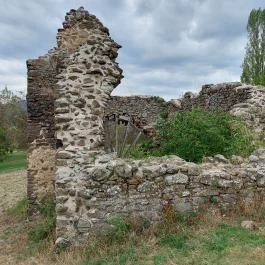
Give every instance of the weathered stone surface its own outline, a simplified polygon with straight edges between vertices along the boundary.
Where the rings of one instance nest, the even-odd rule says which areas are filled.
[[[255,221],[248,220],[243,221],[241,223],[241,227],[251,230],[258,230],[259,228],[257,224],[258,223],[253,222]]]
[[[43,152],[29,157],[28,184],[28,193],[30,205],[36,204],[44,195],[42,191],[54,193],[55,171],[55,161],[58,168],[62,167],[77,168],[78,166],[72,165],[73,160],[82,161],[76,157],[82,157],[81,150],[88,150],[102,146],[103,135],[102,126],[104,107],[111,91],[119,84],[122,77],[122,71],[115,62],[120,46],[111,39],[108,31],[98,19],[82,8],[74,9],[67,13],[63,28],[58,30],[57,37],[57,46],[51,50],[47,54],[36,59],[27,61],[28,73],[28,94],[27,98],[28,110],[28,129],[30,150],[42,148]],[[61,170],[57,170],[56,176],[59,185],[66,185],[70,181]],[[31,170],[42,156],[47,157],[44,164],[51,163],[46,166],[38,166],[38,170]],[[92,123],[93,119],[92,112],[98,115],[97,122]],[[58,147],[57,157],[55,159],[55,151]],[[41,178],[43,183],[38,183]]]
[[[118,160],[116,165],[114,171],[117,176],[124,178],[130,178],[132,175],[132,166],[128,165],[127,163],[120,160]]]
[[[88,233],[94,233],[101,230],[101,226],[108,227],[107,221],[110,216],[118,214],[124,215],[144,216],[150,218],[150,222],[156,222],[160,220],[163,212],[163,204],[170,203],[175,210],[182,211],[195,211],[202,207],[207,207],[210,205],[224,209],[233,205],[243,198],[248,198],[250,193],[256,191],[263,185],[263,181],[262,177],[258,177],[261,173],[265,165],[263,159],[265,153],[265,149],[261,149],[256,155],[258,159],[251,163],[249,159],[244,159],[238,163],[232,163],[232,161],[218,157],[210,162],[208,161],[199,165],[185,161],[176,156],[156,158],[150,158],[140,161],[114,159],[110,161],[106,162],[106,155],[97,157],[90,173],[84,178],[80,177],[78,181],[73,179],[71,185],[71,194],[65,202],[66,209],[62,208],[62,217],[71,219],[70,211],[74,215],[87,216],[82,218],[78,227],[70,224],[62,235],[71,240],[80,240]],[[256,175],[258,180],[253,182],[252,177],[246,174],[246,171],[251,172]],[[74,205],[68,201],[75,196],[79,198]],[[92,177],[96,171],[96,178]],[[247,186],[249,191],[245,192]],[[63,203],[64,199],[59,202]]]
[[[126,114],[136,126],[140,128],[144,128],[145,126],[150,124],[155,123],[160,114],[161,113],[167,110],[167,103],[163,98],[151,96],[130,96],[124,97],[116,96],[112,96],[108,102],[106,108],[106,116],[110,116],[114,115],[118,117],[122,115]]]
[[[54,149],[49,146],[44,144],[39,146],[35,140],[29,149],[28,156],[29,165],[28,166],[28,184],[27,182],[28,197],[30,206],[30,210],[32,213],[35,209],[35,207],[41,199],[48,195],[50,196],[54,196],[54,178],[56,169],[55,160],[55,153]]]
[[[178,174],[167,176],[166,175],[165,179],[168,185],[181,184],[186,184],[188,181],[188,176],[184,174],[180,173],[176,173]]]
[[[91,174],[92,179],[96,181],[99,181],[106,180],[110,177],[112,172],[110,171],[112,170],[107,169],[105,165],[101,166],[99,166],[94,168]]]

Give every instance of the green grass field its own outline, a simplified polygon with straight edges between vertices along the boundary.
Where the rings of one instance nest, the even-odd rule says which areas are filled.
[[[6,159],[4,161],[0,162],[0,174],[14,171],[22,169],[25,169],[27,166],[27,161],[26,152],[24,151],[14,151],[13,153],[8,155]]]

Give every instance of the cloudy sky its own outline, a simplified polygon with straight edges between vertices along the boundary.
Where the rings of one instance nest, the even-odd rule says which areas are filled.
[[[247,38],[246,25],[249,12],[254,8],[265,8],[265,0],[123,0],[0,0],[1,7],[0,12],[0,89],[6,85],[14,91],[26,91],[26,66],[25,61],[29,58],[35,58],[45,53],[55,45],[55,36],[57,31],[64,19],[64,15],[69,9],[83,6],[90,12],[96,15],[109,29],[114,40],[123,46],[119,53],[118,61],[123,69],[125,77],[120,86],[116,88],[114,94],[123,95],[141,94],[162,96],[168,99],[178,97],[186,91],[198,91],[202,84],[240,80],[241,66],[244,55]]]

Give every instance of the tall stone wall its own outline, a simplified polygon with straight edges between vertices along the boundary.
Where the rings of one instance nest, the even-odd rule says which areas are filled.
[[[28,169],[28,185],[27,185],[30,210],[34,212],[34,206],[38,200],[46,196],[46,194],[54,193],[55,157],[55,149],[56,143],[54,133],[55,135],[54,116],[54,107],[56,80],[56,69],[50,67],[49,56],[27,61],[28,73],[28,92],[27,96],[28,118],[28,144],[29,142],[28,159],[29,164]]]
[[[72,238],[79,238],[75,233],[75,225],[78,220],[81,225],[81,216],[87,215],[87,210],[79,206],[79,190],[75,188],[82,184],[82,179],[88,169],[94,167],[96,158],[104,155],[104,138],[103,123],[104,113],[110,94],[115,87],[119,84],[122,77],[122,72],[115,60],[118,54],[117,52],[120,46],[112,40],[105,27],[92,16],[88,16],[96,23],[90,25],[88,39],[79,49],[70,56],[66,67],[61,73],[57,88],[58,96],[55,102],[55,118],[56,138],[61,144],[57,150],[56,159],[56,166],[57,170],[55,179],[56,193],[57,233],[58,237],[68,234]],[[66,194],[72,194],[67,199]]]
[[[121,70],[112,66],[114,61],[117,56],[117,51],[120,46],[116,44],[110,39],[108,31],[96,17],[80,7],[77,11],[73,9],[67,13],[63,24],[63,28],[58,30],[57,39],[57,46],[51,50],[47,54],[36,59],[27,61],[28,71],[28,93],[27,97],[28,111],[28,139],[29,145],[28,160],[29,164],[28,169],[28,196],[30,204],[30,210],[34,212],[35,205],[46,196],[54,193],[54,188],[56,165],[56,147],[61,147],[64,141],[63,130],[72,130],[65,124],[62,128],[63,116],[69,115],[68,122],[71,114],[80,120],[84,126],[85,122],[92,124],[86,116],[85,110],[86,100],[91,99],[91,106],[95,115],[92,122],[97,123],[98,119],[97,115],[103,112],[98,105],[98,101],[102,102],[107,99],[109,92],[118,84],[121,77]],[[101,95],[101,89],[107,91],[102,97],[105,100],[97,100]],[[86,144],[81,136],[77,144]],[[64,94],[68,104],[62,103]],[[88,93],[85,95],[80,92],[83,88]],[[78,79],[81,74],[85,80]],[[71,108],[67,101],[71,100]],[[73,134],[75,132],[70,132],[68,136]],[[92,140],[98,142],[97,138]],[[82,63],[82,69],[79,67]],[[77,108],[80,115],[77,114]],[[95,127],[95,134],[97,134]],[[56,135],[57,130],[58,138]]]

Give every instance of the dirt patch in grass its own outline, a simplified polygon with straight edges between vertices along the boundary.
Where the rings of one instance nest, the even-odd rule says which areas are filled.
[[[26,170],[19,170],[19,171],[8,173],[0,173],[0,213],[4,211],[4,210],[13,206],[20,200],[24,197],[26,196]]]

